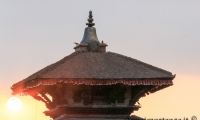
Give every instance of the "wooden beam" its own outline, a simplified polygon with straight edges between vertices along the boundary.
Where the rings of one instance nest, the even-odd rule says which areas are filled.
[[[52,103],[52,101],[48,98],[44,92],[42,92],[40,93],[43,98],[49,103]]]
[[[145,85],[147,86],[142,86],[139,88],[138,89],[136,94],[132,96],[131,100],[129,101],[129,105],[131,105],[131,106],[135,104],[139,99],[141,96],[142,98],[142,94],[143,96],[146,92],[147,90],[148,92],[149,86]]]

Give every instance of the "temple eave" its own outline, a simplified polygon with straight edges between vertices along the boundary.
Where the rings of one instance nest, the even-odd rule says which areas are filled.
[[[142,80],[138,79],[116,79],[118,80],[106,79],[102,80],[96,79],[62,79],[63,78],[58,79],[54,79],[50,78],[52,79],[47,79],[33,80],[26,83],[27,82],[21,82],[21,84],[17,84],[12,86],[13,94],[17,94],[19,93],[27,90],[33,88],[43,85],[56,85],[58,83],[68,83],[76,85],[82,85],[80,84],[91,85],[113,85],[117,84],[132,85],[132,86],[137,85],[158,85],[156,86],[163,85],[173,85],[173,78],[169,79],[146,79]]]

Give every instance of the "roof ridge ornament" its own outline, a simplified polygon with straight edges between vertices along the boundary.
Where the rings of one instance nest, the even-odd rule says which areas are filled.
[[[83,37],[80,43],[81,44],[75,43],[77,45],[74,47],[75,51],[94,52],[106,52],[106,46],[108,45],[103,42],[101,44],[97,37],[96,30],[96,28],[92,26],[94,26],[96,24],[94,23],[93,22],[94,19],[93,18],[92,12],[90,9],[89,14],[88,23],[85,24],[87,25],[89,25],[85,28]]]
[[[88,20],[88,23],[85,24],[89,26],[87,27],[92,27],[96,24],[94,23],[92,23],[94,19],[91,17],[93,17],[92,13],[91,9],[89,12],[89,16],[87,17],[90,17],[86,20]]]

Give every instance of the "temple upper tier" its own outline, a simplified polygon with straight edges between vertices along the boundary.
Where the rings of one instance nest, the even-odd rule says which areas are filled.
[[[52,64],[34,73],[28,77],[14,84],[11,88],[14,94],[19,94],[30,95],[35,99],[44,102],[48,109],[45,113],[46,115],[51,117],[55,120],[68,120],[68,118],[78,119],[87,118],[95,118],[123,119],[129,117],[132,112],[142,107],[135,104],[140,98],[172,85],[175,77],[171,72],[162,69],[129,57],[116,53],[106,51],[107,44],[102,41],[100,42],[97,37],[96,30],[94,27],[92,12],[90,10],[87,26],[84,31],[84,35],[80,43],[76,43],[75,52]],[[52,99],[49,98],[50,95]]]

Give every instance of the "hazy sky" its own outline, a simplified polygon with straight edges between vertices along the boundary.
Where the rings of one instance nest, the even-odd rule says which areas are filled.
[[[200,91],[200,14],[200,1],[196,0],[148,0],[144,1],[140,0],[70,0],[52,0],[24,1],[20,0],[16,1],[0,0],[0,120],[4,120],[5,116],[1,116],[3,110],[7,100],[11,95],[10,86],[34,73],[44,67],[59,60],[73,52],[74,42],[80,42],[83,36],[85,25],[87,21],[89,9],[93,11],[94,21],[97,32],[98,38],[108,44],[107,50],[125,55],[167,70],[178,76],[174,80],[174,86],[173,86],[141,99],[142,108],[134,114],[144,117],[177,117],[181,118],[195,115],[200,117],[200,95],[198,91]],[[29,97],[21,97],[24,103],[34,107],[26,110],[35,110],[35,105],[41,103],[34,100]],[[38,116],[42,116],[42,112],[38,112]],[[33,117],[25,119],[31,120],[35,120]],[[45,120],[49,120],[49,118],[42,118]],[[45,111],[44,107],[41,111]],[[21,118],[18,120],[26,120]]]

